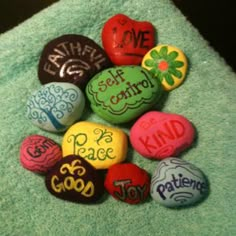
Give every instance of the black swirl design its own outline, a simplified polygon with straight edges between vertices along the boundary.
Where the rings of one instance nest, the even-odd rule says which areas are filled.
[[[170,199],[174,199],[173,200],[182,204],[184,204],[188,202],[188,201],[194,197],[194,194],[190,192],[176,192],[170,195]]]

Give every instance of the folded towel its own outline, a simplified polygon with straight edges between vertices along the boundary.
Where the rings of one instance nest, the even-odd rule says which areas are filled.
[[[13,29],[0,36],[0,96],[1,100],[0,111],[0,174],[0,235],[55,235],[59,236],[72,235],[152,235],[236,235],[235,224],[236,220],[235,207],[236,203],[235,172],[235,137],[236,118],[235,101],[236,76],[225,62],[208,44],[169,0],[119,0],[115,1],[111,0],[103,1],[62,0],[37,14]],[[198,166],[208,177],[210,184],[210,193],[208,198],[200,204],[194,207],[178,210],[168,209],[163,207],[151,200],[143,204],[135,206],[116,201],[110,195],[101,204],[89,205],[76,204],[63,201],[52,196],[46,190],[43,177],[34,174],[22,168],[19,161],[19,150],[22,140],[27,136],[33,134],[40,134],[51,138],[61,144],[62,135],[52,134],[39,129],[25,119],[26,103],[28,96],[40,86],[37,76],[37,66],[42,48],[49,40],[64,34],[81,34],[91,38],[101,45],[101,30],[105,21],[116,13],[123,13],[137,20],[151,21],[157,30],[157,39],[158,43],[172,44],[182,49],[188,57],[190,64],[188,75],[186,80],[180,87],[169,93],[168,97],[158,108],[163,111],[181,114],[188,118],[197,128],[198,137],[192,148],[180,157]],[[145,169],[151,174],[156,167],[158,162],[145,159],[130,149],[128,158],[134,163]],[[86,119],[103,123],[102,119],[89,112]],[[125,127],[127,133],[130,127]]]

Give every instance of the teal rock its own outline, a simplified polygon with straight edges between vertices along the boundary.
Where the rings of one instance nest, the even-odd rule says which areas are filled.
[[[85,103],[85,99],[83,94],[80,89],[76,86],[70,83],[58,82],[53,82],[45,85],[41,87],[38,91],[34,92],[27,102],[27,118],[35,125],[47,131],[56,132],[60,132],[64,131],[80,118],[84,109]]]
[[[209,191],[208,190],[208,183],[206,178],[200,169],[199,169],[192,164],[188,162],[178,158],[172,158],[172,157],[163,160],[159,163],[152,177],[151,182],[151,195],[153,199],[162,205],[166,207],[179,207],[191,205],[196,203],[204,199]]]
[[[147,70],[139,66],[122,66],[118,67],[110,68],[99,73],[90,80],[86,88],[86,95],[91,104],[91,107],[94,112],[105,120],[112,123],[124,123],[132,120],[151,108],[155,104],[157,103],[162,93],[162,87],[159,80],[154,79]]]

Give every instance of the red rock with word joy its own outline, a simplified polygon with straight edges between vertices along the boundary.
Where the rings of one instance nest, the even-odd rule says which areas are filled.
[[[137,204],[142,202],[148,197],[150,188],[150,178],[147,172],[143,169],[132,163],[122,163],[120,164],[116,164],[110,167],[106,176],[105,182],[104,184],[106,189],[115,199],[131,204]]]
[[[167,157],[174,156],[178,156],[181,152],[190,147],[194,139],[195,134],[195,130],[193,126],[189,120],[182,116],[177,114],[173,114],[154,111],[152,111],[145,114],[138,119],[132,127],[130,131],[130,141],[134,149],[143,156],[148,158],[159,159],[163,159]]]
[[[123,14],[117,14],[109,19],[104,25],[102,32],[102,43],[105,50],[112,62],[116,65],[139,65],[141,62],[143,57],[155,44],[155,30],[153,26],[150,22],[144,21],[136,21]]]

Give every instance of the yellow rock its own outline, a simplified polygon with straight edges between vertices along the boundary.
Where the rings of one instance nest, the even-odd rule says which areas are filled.
[[[75,124],[68,129],[63,138],[62,145],[62,149],[63,157],[65,157],[72,154],[81,156],[91,164],[97,169],[108,169],[111,165],[122,162],[126,157],[128,147],[126,134],[121,130],[117,128],[110,127],[105,125],[91,122],[82,121]]]
[[[179,49],[173,46],[160,44],[148,51],[144,57],[142,61],[142,67],[148,70],[156,77],[160,80],[163,86],[164,90],[169,91],[174,89],[182,83],[185,78],[188,66],[187,59],[184,53]]]

